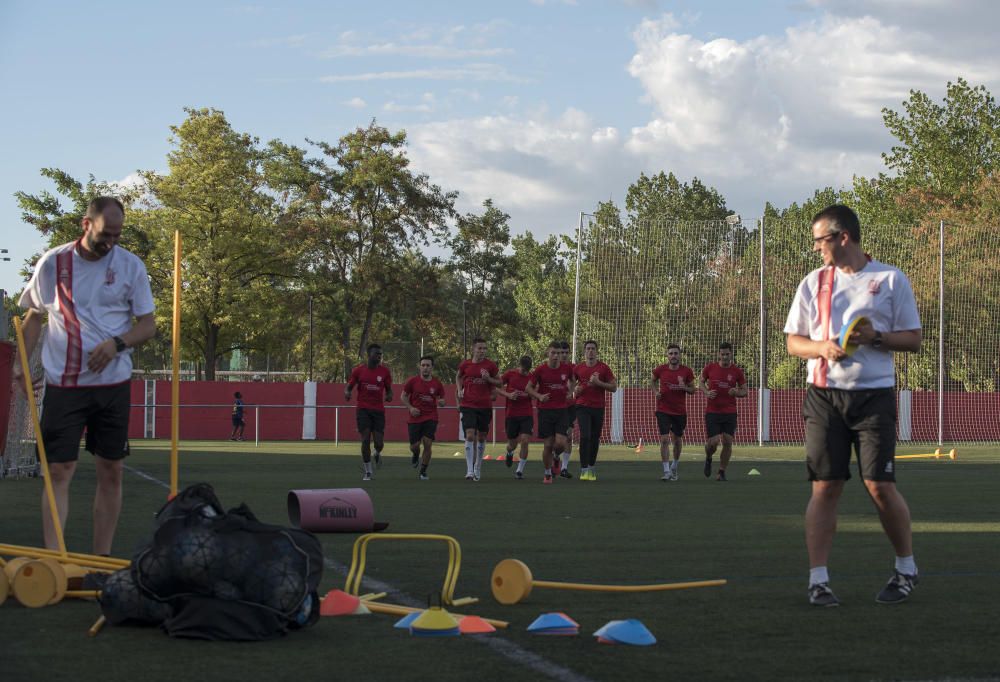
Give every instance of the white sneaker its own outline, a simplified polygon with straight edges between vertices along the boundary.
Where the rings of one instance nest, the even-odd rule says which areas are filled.
[[[362,479],[364,481],[371,481],[373,478],[372,474],[369,472],[365,472]]]
[[[666,472],[661,476],[661,481],[670,481],[671,477],[670,473]]]

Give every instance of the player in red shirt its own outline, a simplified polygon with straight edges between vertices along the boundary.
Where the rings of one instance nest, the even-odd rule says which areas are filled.
[[[662,481],[678,480],[678,463],[682,450],[683,436],[687,421],[686,399],[688,395],[697,392],[693,371],[680,363],[681,350],[678,344],[672,343],[667,346],[668,362],[655,368],[652,373],[652,385],[657,394],[656,415],[660,440],[660,451],[663,468]],[[671,434],[673,439],[673,461],[671,462],[669,448]]]
[[[493,389],[500,386],[501,382],[497,365],[486,357],[486,340],[477,336],[472,343],[472,358],[462,361],[458,367],[456,383],[461,415],[462,426],[465,436],[465,451],[467,466],[466,480],[481,480],[481,464],[485,451],[485,446],[492,418]]]
[[[515,475],[515,479],[523,479],[523,474],[528,456],[528,445],[533,429],[533,409],[531,397],[527,394],[526,389],[531,377],[532,363],[531,356],[520,357],[519,368],[509,370],[501,376],[502,387],[496,389],[496,393],[506,398],[506,408],[505,429],[508,440],[506,452],[506,463],[508,467],[512,466],[515,448],[520,444],[519,460]]]
[[[547,351],[548,361],[533,370],[530,382],[525,391],[538,402],[538,435],[543,441],[543,464],[545,469],[543,483],[550,485],[553,481],[552,469],[553,455],[559,457],[566,448],[566,433],[568,428],[567,399],[570,389],[570,378],[566,365],[560,362],[560,343],[554,340],[549,346]]]
[[[366,364],[359,365],[353,369],[349,380],[345,387],[345,400],[350,401],[353,387],[358,386],[358,399],[356,413],[357,427],[362,439],[361,448],[364,470],[363,481],[371,480],[373,476],[371,461],[371,440],[374,436],[375,451],[374,455],[376,467],[381,466],[381,452],[384,445],[385,417],[384,401],[392,402],[392,380],[390,370],[382,365],[382,348],[377,344],[370,344],[367,348],[368,359]]]
[[[574,362],[570,355],[570,343],[564,340],[560,342],[560,360],[567,368],[570,378],[570,393],[567,399],[567,414],[568,418],[567,437],[567,447],[558,460],[554,460],[554,475],[559,475],[565,478],[572,478],[568,468],[572,453],[574,441],[574,425],[577,420],[577,403],[575,395],[576,381],[574,373]]]
[[[432,356],[422,356],[419,363],[419,375],[410,378],[404,385],[400,399],[409,412],[408,429],[410,448],[412,455],[411,464],[415,469],[420,464],[419,480],[428,480],[427,470],[432,456],[432,448],[438,423],[438,407],[445,407],[444,387],[438,379],[433,377],[434,360]],[[421,458],[421,444],[423,451]]]
[[[610,368],[597,357],[598,346],[595,340],[587,340],[584,345],[585,362],[575,365],[573,370],[576,400],[576,411],[580,429],[580,457],[581,463],[580,480],[596,481],[596,461],[604,419],[606,399],[607,394],[617,391],[617,381]]]
[[[716,481],[727,481],[725,471],[730,460],[737,424],[737,408],[735,398],[744,397],[749,393],[743,371],[733,364],[733,352],[731,343],[724,342],[719,345],[718,362],[707,364],[700,375],[700,387],[708,399],[705,411],[706,432],[708,437],[705,446],[706,455],[704,473],[707,478],[711,475],[712,457],[721,441],[722,447],[721,459]]]

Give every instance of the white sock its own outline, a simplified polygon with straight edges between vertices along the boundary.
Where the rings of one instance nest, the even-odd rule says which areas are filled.
[[[523,473],[524,470],[526,465],[527,459],[523,459],[518,461],[517,468],[517,472],[522,473]]]
[[[467,440],[465,443],[465,456],[467,463],[467,475],[472,475],[474,470],[475,458],[475,441],[471,441]]]
[[[572,452],[573,446],[571,442],[567,444],[567,447],[564,454],[568,457]]]
[[[678,464],[678,460],[673,460],[671,464],[672,473],[676,473],[677,471]]]
[[[669,461],[664,461],[662,463],[663,471],[666,475],[667,474],[671,472],[671,465]]]
[[[897,556],[895,560],[895,569],[900,573],[911,576],[917,575],[918,571],[915,563],[913,555],[902,557]]]
[[[545,468],[544,473],[545,476],[550,476],[552,475],[552,471],[551,468]]]
[[[481,470],[481,465],[485,451],[485,442],[481,441],[477,443],[477,446],[475,464],[475,471],[478,472]]]
[[[814,567],[810,569],[809,585],[811,586],[817,584],[829,582],[829,576],[826,566],[820,566],[818,567]]]
[[[567,450],[563,452],[560,456],[560,462],[563,469],[567,468],[570,460],[571,453],[571,449],[567,449]]]
[[[368,462],[363,462],[365,471],[366,473],[371,474],[372,472],[372,462],[370,461]]]

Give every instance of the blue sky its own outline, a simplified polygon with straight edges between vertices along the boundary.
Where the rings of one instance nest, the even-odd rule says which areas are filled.
[[[306,137],[330,142],[375,118],[390,129],[407,129],[413,166],[446,189],[460,191],[459,210],[473,211],[489,196],[512,216],[512,229],[544,234],[571,229],[579,213],[610,197],[619,200],[640,172],[673,171],[686,180],[695,175],[721,191],[733,209],[748,217],[759,214],[765,201],[784,204],[808,197],[817,187],[849,185],[853,173],[872,175],[882,168],[879,155],[891,142],[881,125],[880,107],[898,107],[911,87],[940,98],[947,81],[961,75],[998,93],[1000,56],[991,30],[1000,24],[1000,2],[930,0],[707,2],[580,0],[573,2],[212,2],[30,2],[0,1],[0,79],[6,99],[0,118],[4,162],[0,166],[0,247],[10,249],[11,263],[0,263],[0,288],[18,290],[20,263],[43,246],[36,232],[22,222],[12,193],[50,189],[38,169],[57,166],[77,177],[127,182],[137,169],[164,170],[170,126],[182,121],[184,106],[221,108],[237,130],[302,145]]]

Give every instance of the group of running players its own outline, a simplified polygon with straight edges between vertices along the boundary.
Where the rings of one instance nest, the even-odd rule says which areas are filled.
[[[484,338],[473,339],[470,358],[458,365],[456,390],[465,442],[466,480],[479,481],[496,397],[505,398],[506,465],[512,467],[517,454],[516,479],[523,479],[537,410],[537,437],[542,440],[543,483],[551,484],[556,477],[573,478],[569,468],[575,423],[579,430],[579,479],[585,481],[597,481],[596,461],[603,427],[607,394],[617,391],[617,380],[611,369],[599,359],[597,341],[585,341],[583,362],[569,362],[570,347],[567,341],[553,341],[546,350],[546,361],[534,367],[531,356],[521,356],[519,366],[500,374],[497,364],[486,357],[487,344]],[[705,366],[696,382],[693,371],[681,363],[681,347],[672,343],[667,348],[667,362],[653,369],[650,382],[657,396],[655,412],[659,431],[663,481],[678,481],[678,467],[687,421],[686,397],[701,390],[707,399],[705,414],[706,433],[704,475],[711,477],[714,453],[722,446],[716,480],[725,481],[737,425],[736,398],[745,397],[748,391],[744,372],[733,364],[733,347],[728,343],[719,344],[718,360]],[[385,401],[392,401],[392,376],[382,362],[381,346],[370,344],[367,363],[355,367],[345,388],[345,399],[350,400],[354,388],[358,388],[357,418],[365,480],[371,480],[381,461],[385,428]],[[445,387],[434,375],[434,357],[424,355],[419,362],[419,372],[404,383],[400,400],[408,412],[408,431],[412,466],[419,469],[419,479],[426,481],[439,419],[438,408],[445,406]]]

